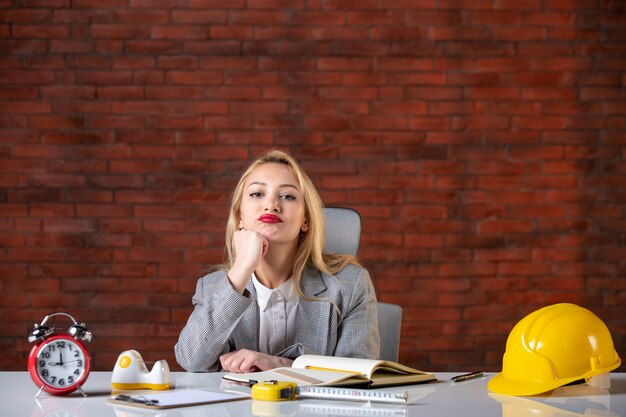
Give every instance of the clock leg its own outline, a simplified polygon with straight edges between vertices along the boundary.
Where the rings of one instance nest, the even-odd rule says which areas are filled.
[[[45,386],[43,384],[40,389],[38,391],[35,397],[35,398],[39,398],[38,397],[43,390],[44,390]]]
[[[77,390],[83,395],[86,399],[87,395],[83,389],[82,390],[82,386],[78,385],[77,388]]]

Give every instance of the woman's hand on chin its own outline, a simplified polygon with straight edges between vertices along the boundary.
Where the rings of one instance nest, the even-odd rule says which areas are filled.
[[[267,252],[269,243],[265,237],[254,231],[243,229],[235,232],[233,238],[233,244],[235,252],[235,261],[228,273],[228,277],[234,289],[242,294],[252,273],[258,266]]]

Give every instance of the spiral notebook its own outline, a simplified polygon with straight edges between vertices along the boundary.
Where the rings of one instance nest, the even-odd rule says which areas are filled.
[[[236,393],[215,392],[195,389],[177,390],[158,393],[135,395],[120,394],[108,400],[108,404],[138,407],[152,409],[164,409],[199,405],[230,401],[244,400],[250,398],[250,394]]]

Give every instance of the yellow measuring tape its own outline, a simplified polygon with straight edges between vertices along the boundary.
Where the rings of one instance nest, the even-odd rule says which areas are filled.
[[[252,386],[252,398],[257,400],[268,401],[282,401],[291,400],[295,398],[297,391],[296,389],[297,385],[296,383],[272,380],[268,381],[258,382]]]

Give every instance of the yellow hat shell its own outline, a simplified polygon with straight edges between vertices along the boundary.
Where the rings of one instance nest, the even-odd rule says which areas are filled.
[[[487,387],[495,393],[511,395],[533,395],[549,391],[572,382],[608,372],[619,367],[622,362],[614,348],[610,332],[602,320],[590,311],[574,304],[562,303],[545,307],[531,313],[518,322],[509,335],[503,360],[502,372],[491,379]]]

